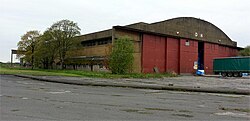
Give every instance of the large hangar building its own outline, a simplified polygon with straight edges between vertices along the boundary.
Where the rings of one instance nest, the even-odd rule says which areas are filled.
[[[207,74],[213,74],[213,59],[220,57],[226,57],[237,56],[239,49],[236,42],[231,40],[223,31],[211,23],[197,18],[189,17],[180,17],[150,24],[142,22],[129,25],[125,26],[113,26],[112,29],[107,30],[84,35],[78,37],[83,47],[77,51],[75,59],[82,60],[103,61],[105,56],[109,53],[112,43],[118,38],[124,36],[128,36],[134,40],[134,49],[135,47],[134,56],[134,67],[133,71],[137,73],[153,73],[157,67],[158,72],[174,72],[178,74],[188,74],[195,73],[194,67],[197,63],[199,69],[204,69]],[[101,67],[104,65],[98,65]],[[97,69],[100,67],[96,67]]]

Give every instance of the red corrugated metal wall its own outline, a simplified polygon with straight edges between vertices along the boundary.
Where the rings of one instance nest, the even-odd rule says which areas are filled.
[[[179,73],[179,54],[180,56],[179,49],[179,41],[178,39],[170,38],[166,38],[167,42],[166,40],[167,45],[166,43],[167,46],[166,51],[166,71],[168,72],[172,72]]]
[[[197,41],[182,39],[180,41],[180,73],[195,73],[195,71],[193,67],[194,66],[194,62],[198,60],[198,43]],[[188,45],[186,45],[186,42],[190,44]]]
[[[195,70],[193,68],[195,60],[196,61],[198,61],[198,41],[192,40],[182,39],[178,39],[167,37],[163,37],[155,35],[144,34],[143,36],[142,57],[142,72],[145,73],[152,73],[154,72],[153,68],[156,67],[158,68],[159,72],[174,72],[179,74],[180,73],[195,73]],[[236,49],[216,44],[213,44],[204,42],[204,63],[205,73],[208,74],[212,74],[213,72],[213,60],[214,58],[236,56],[238,51]],[[185,44],[188,42],[190,44]]]
[[[229,47],[216,44],[208,43],[204,43],[204,63],[205,73],[208,74],[213,74],[213,59],[215,58],[224,57],[228,57],[237,56],[238,52],[238,50],[234,48],[231,48]]]
[[[161,37],[160,36],[144,34],[143,37],[143,49],[142,53],[143,53],[142,57],[142,61],[143,73],[150,73],[154,72],[153,68],[156,67],[158,68],[159,72],[168,72],[173,71],[177,73],[179,73],[179,40],[177,39]]]
[[[142,53],[143,53],[142,59],[143,71],[145,73],[150,73],[154,72],[153,68],[156,67],[158,68],[159,72],[165,72],[165,38],[163,37],[156,36],[152,35],[148,35],[147,34],[143,35],[143,49]]]
[[[207,43],[204,43],[204,66],[205,72],[206,74],[210,74],[214,71],[212,70],[213,68],[213,59],[217,57],[220,57],[218,53],[219,45]]]

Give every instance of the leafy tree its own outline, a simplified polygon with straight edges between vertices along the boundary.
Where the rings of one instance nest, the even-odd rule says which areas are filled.
[[[37,64],[38,65],[42,64],[43,68],[45,69],[49,69],[49,68],[53,69],[53,64],[56,57],[57,56],[57,52],[56,41],[53,40],[51,35],[49,31],[48,30],[44,32],[42,36],[39,37],[36,48],[37,51],[35,53],[37,61],[36,60]]]
[[[36,45],[38,38],[40,35],[38,31],[36,30],[32,30],[34,31],[29,31],[25,34],[22,36],[21,37],[21,41],[18,42],[18,51],[22,52],[26,52],[22,54],[18,54],[19,58],[22,55],[24,55],[24,59],[31,64],[33,70],[34,66],[34,54]]]
[[[111,69],[112,73],[117,74],[124,74],[132,71],[133,67],[134,55],[133,57],[134,47],[133,40],[127,37],[123,37],[114,41],[114,45],[112,49],[112,51],[110,55],[109,62],[109,68]]]
[[[80,29],[77,24],[72,21],[66,20],[61,20],[52,25],[48,30],[52,38],[52,40],[56,42],[56,46],[58,50],[59,59],[61,64],[61,68],[64,69],[64,64],[66,57],[67,52],[74,47],[75,43],[73,38],[78,35],[80,35]]]
[[[246,46],[244,49],[239,52],[239,55],[244,56],[250,56],[250,46]]]

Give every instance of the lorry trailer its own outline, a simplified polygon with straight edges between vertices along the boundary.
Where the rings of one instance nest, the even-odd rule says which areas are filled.
[[[247,56],[243,57],[233,57],[221,58],[217,58],[213,60],[213,70],[215,74],[220,74],[224,77],[242,77],[242,74],[245,73],[250,73],[250,56]]]

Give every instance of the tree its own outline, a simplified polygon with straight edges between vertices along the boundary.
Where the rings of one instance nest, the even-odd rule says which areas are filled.
[[[49,31],[52,38],[56,43],[56,47],[58,48],[58,52],[59,58],[61,64],[61,68],[64,69],[64,64],[66,57],[67,52],[74,47],[75,43],[73,38],[78,35],[80,35],[80,29],[77,24],[72,21],[66,20],[61,20],[52,25],[48,30]]]
[[[239,55],[244,56],[250,56],[250,46],[246,46],[244,49],[239,52]]]
[[[57,52],[56,41],[53,40],[49,30],[46,31],[42,34],[44,35],[41,35],[38,39],[37,45],[36,48],[37,51],[35,52],[37,65],[41,65],[42,63],[42,67],[45,69],[49,69],[49,68],[53,69],[53,64],[55,59],[57,55]]]
[[[117,74],[124,74],[130,72],[132,72],[133,67],[134,55],[133,57],[134,47],[133,40],[127,37],[123,37],[114,41],[114,45],[112,49],[112,51],[110,55],[109,62],[109,68],[111,69],[112,73]]]
[[[36,30],[32,30],[34,31],[29,31],[25,34],[22,36],[21,37],[21,41],[18,42],[18,51],[26,52],[24,54],[24,59],[31,64],[33,70],[34,66],[34,54],[36,45],[38,38],[40,35],[38,31]],[[20,57],[20,54],[19,55]]]

